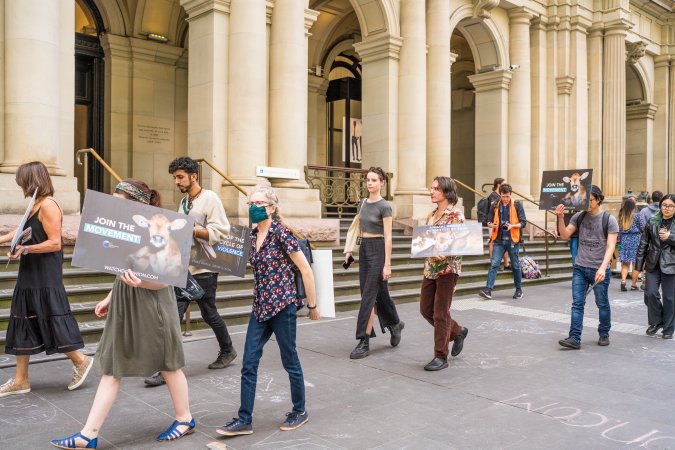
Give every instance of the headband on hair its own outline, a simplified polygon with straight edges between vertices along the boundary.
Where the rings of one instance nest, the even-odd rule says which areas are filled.
[[[134,185],[125,181],[122,181],[116,186],[115,191],[120,191],[125,193],[136,200],[145,204],[150,204],[150,193],[146,193]]]

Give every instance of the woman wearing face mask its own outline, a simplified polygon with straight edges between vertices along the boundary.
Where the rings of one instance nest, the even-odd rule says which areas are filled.
[[[392,209],[390,205],[381,195],[381,190],[387,180],[384,170],[379,167],[371,167],[367,174],[367,188],[370,196],[361,203],[359,214],[361,243],[359,253],[359,271],[361,298],[361,303],[357,321],[356,339],[360,341],[350,355],[350,359],[360,359],[369,355],[369,338],[374,335],[373,326],[376,303],[382,330],[389,328],[391,334],[390,345],[394,347],[399,344],[404,323],[399,319],[395,305],[388,292],[388,281],[391,275],[392,225],[393,227]],[[351,249],[345,248],[345,263],[352,255]]]
[[[273,334],[279,347],[282,363],[289,376],[291,396],[293,407],[280,427],[282,431],[294,430],[308,421],[308,414],[305,408],[305,395],[303,374],[296,348],[297,310],[303,306],[303,300],[297,298],[293,268],[288,257],[301,272],[307,296],[307,306],[310,320],[318,320],[320,316],[317,307],[313,275],[309,263],[302,252],[294,235],[282,222],[278,210],[278,198],[271,188],[264,186],[256,186],[249,195],[249,213],[251,222],[258,226],[252,231],[250,261],[254,275],[253,309],[248,322],[241,375],[241,400],[238,417],[217,430],[220,435],[233,436],[253,433],[252,419],[257,379],[257,373],[264,346]]]
[[[675,214],[675,194],[668,194],[662,198],[659,205],[661,210],[655,214],[643,230],[637,254],[636,271],[646,270],[645,293],[648,309],[648,320],[649,326],[646,331],[646,335],[655,335],[659,329],[663,329],[662,335],[663,339],[672,339],[675,326],[674,322],[675,314],[675,229],[673,218]],[[659,287],[661,287],[662,294],[661,301],[659,298]]]

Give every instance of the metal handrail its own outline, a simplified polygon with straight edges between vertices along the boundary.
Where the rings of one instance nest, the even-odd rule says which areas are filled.
[[[86,190],[88,186],[88,157],[85,157],[82,161],[82,155],[90,155],[94,157],[102,166],[118,183],[122,181],[121,177],[117,174],[105,160],[92,148],[86,148],[80,149],[76,152],[76,161],[79,165],[83,166],[83,185]]]
[[[226,175],[220,170],[212,163],[204,158],[199,158],[194,160],[198,163],[205,163],[213,170],[222,177],[229,183],[238,190],[245,196],[248,197],[248,193],[240,186]],[[201,172],[200,175],[201,177]]]

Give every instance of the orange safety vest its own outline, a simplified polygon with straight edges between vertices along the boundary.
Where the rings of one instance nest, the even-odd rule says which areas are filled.
[[[494,212],[493,219],[493,223],[498,224],[498,228],[492,228],[491,239],[493,242],[497,237],[499,229],[499,226],[501,226],[501,222],[499,214],[499,205],[502,203],[501,198],[497,203]],[[510,212],[509,215],[509,222],[512,224],[516,224],[520,223],[516,210],[515,205],[515,201],[511,200],[509,207]],[[510,232],[512,241],[519,244],[521,231],[519,227],[517,228],[511,228]]]

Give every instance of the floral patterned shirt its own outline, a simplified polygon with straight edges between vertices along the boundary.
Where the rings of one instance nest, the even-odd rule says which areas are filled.
[[[447,257],[440,256],[436,257],[430,257],[425,260],[424,277],[430,279],[435,279],[443,275],[454,273],[461,276],[462,256],[453,256]],[[426,225],[461,224],[465,223],[465,219],[463,214],[460,210],[456,209],[456,205],[449,205],[445,210],[440,218],[434,222],[433,219],[437,209],[432,212],[427,216]]]
[[[256,251],[256,242],[258,234],[258,229],[253,230],[251,237],[251,250],[249,260],[253,270],[254,276],[253,307],[252,311],[258,322],[263,322],[273,317],[290,304],[295,304],[299,307],[303,306],[303,299],[297,299],[293,265],[286,256],[301,250],[297,240],[289,228],[273,220],[270,228],[259,250]]]

